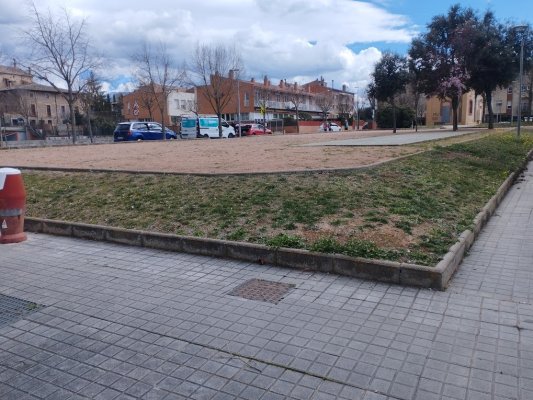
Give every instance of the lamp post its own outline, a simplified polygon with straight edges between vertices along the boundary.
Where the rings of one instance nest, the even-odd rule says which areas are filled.
[[[517,26],[514,26],[513,29],[522,34],[521,41],[520,61],[519,84],[518,96],[517,125],[517,138],[520,138],[521,128],[521,100],[522,96],[523,74],[523,62],[524,44],[525,34],[527,27],[526,25],[521,25]]]
[[[238,74],[240,70],[238,69],[233,69],[232,72],[236,78],[237,80],[237,111],[238,117],[237,115],[238,121],[238,135],[240,138],[242,133],[241,120],[240,99],[240,80],[237,74]]]

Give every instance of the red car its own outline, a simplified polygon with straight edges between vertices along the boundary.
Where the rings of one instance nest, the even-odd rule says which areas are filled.
[[[265,130],[264,125],[260,124],[248,124],[242,126],[242,135],[250,136],[251,135],[261,135],[265,133],[268,134],[272,134],[271,130],[267,128]]]

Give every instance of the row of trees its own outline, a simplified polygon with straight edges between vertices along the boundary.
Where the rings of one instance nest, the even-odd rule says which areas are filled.
[[[39,80],[46,81],[58,91],[66,100],[69,106],[70,125],[73,142],[77,142],[74,127],[77,123],[76,115],[83,115],[92,140],[92,128],[91,121],[98,121],[98,117],[104,115],[102,86],[95,73],[101,65],[100,57],[93,52],[90,46],[90,41],[86,34],[86,21],[72,18],[68,11],[64,9],[62,15],[53,15],[49,9],[41,13],[33,2],[31,8],[31,29],[25,32],[28,48],[32,49],[32,54],[26,64]],[[144,43],[138,54],[133,57],[134,75],[142,98],[142,106],[148,110],[151,116],[153,109],[157,110],[159,119],[164,128],[166,122],[164,117],[168,112],[167,108],[169,95],[177,87],[203,86],[202,95],[221,120],[222,112],[237,93],[237,82],[244,72],[243,60],[235,47],[218,44],[212,45],[198,44],[188,64],[178,65],[162,42],[155,46]],[[300,110],[308,95],[294,84],[286,94],[298,125]],[[333,97],[329,92],[316,96],[316,104],[321,110],[325,118],[330,110],[335,106]],[[268,106],[271,92],[266,90],[257,96],[264,115]],[[353,111],[353,104],[336,104],[343,117],[347,119]],[[59,85],[66,86],[66,90],[61,89]],[[105,123],[101,117],[99,123]]]
[[[436,96],[442,100],[450,100],[452,109],[453,129],[457,131],[458,121],[458,109],[461,96],[465,91],[473,90],[476,96],[481,94],[488,109],[489,129],[493,129],[494,117],[492,106],[492,93],[499,87],[507,87],[518,74],[520,46],[523,39],[525,44],[525,69],[531,71],[533,55],[533,34],[529,26],[516,28],[499,22],[490,10],[479,16],[472,8],[463,8],[459,5],[453,5],[446,15],[435,16],[429,24],[426,32],[413,39],[407,57],[390,52],[385,52],[372,73],[372,80],[367,89],[368,97],[390,104],[393,115],[393,132],[396,132],[396,109],[398,96],[408,89],[413,94],[414,102],[413,107],[417,111],[421,96]]]
[[[77,124],[76,115],[83,114],[88,124],[89,133],[92,139],[91,120],[102,113],[103,97],[102,86],[95,73],[101,66],[101,56],[95,53],[86,34],[86,20],[73,18],[65,8],[60,15],[52,14],[51,9],[41,12],[33,1],[30,5],[30,29],[24,32],[27,48],[31,49],[31,53],[22,65],[30,69],[38,80],[48,82],[68,103],[72,141],[76,143],[76,133],[74,128]],[[165,125],[164,117],[170,93],[176,87],[198,82],[202,84],[208,83],[209,87],[205,95],[220,118],[222,110],[235,92],[235,80],[222,80],[216,78],[226,76],[230,70],[243,70],[240,57],[234,48],[219,45],[213,46],[197,45],[191,66],[178,66],[163,43],[155,49],[145,43],[139,53],[133,57],[136,68],[134,75],[137,79],[137,86],[146,92],[146,98],[155,103],[161,117],[160,122]],[[188,68],[192,73],[186,74]]]

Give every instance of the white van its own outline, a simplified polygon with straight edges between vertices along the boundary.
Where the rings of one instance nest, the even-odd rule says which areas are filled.
[[[219,138],[218,121],[218,117],[214,116],[201,116],[197,117],[193,116],[194,117],[182,117],[180,136],[182,139],[189,138]],[[224,119],[221,120],[222,132],[222,138],[230,138],[235,137],[235,129],[227,123]]]

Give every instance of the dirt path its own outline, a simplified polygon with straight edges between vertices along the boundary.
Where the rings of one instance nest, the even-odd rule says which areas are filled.
[[[48,167],[180,172],[185,173],[221,173],[256,172],[301,171],[316,169],[350,168],[372,164],[419,151],[417,146],[386,147],[308,146],[300,146],[309,143],[382,135],[386,132],[345,132],[296,135],[263,136],[216,140],[183,140],[163,142],[143,142],[17,149],[0,150],[0,165],[22,167]]]

